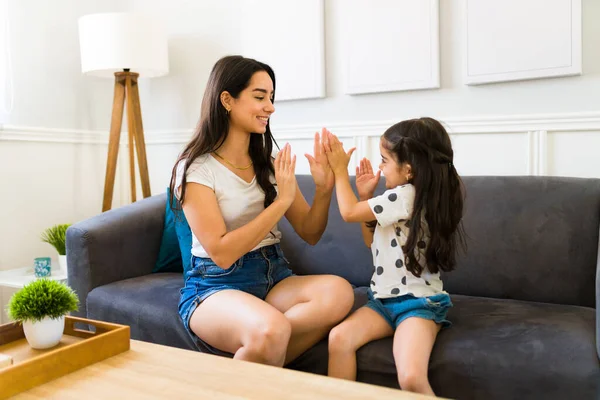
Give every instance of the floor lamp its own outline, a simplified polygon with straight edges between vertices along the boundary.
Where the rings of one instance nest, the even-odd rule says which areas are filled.
[[[151,196],[138,86],[138,77],[156,77],[168,74],[168,51],[166,30],[159,20],[146,15],[127,13],[102,13],[83,16],[79,20],[79,32],[82,72],[87,75],[106,77],[114,77],[114,93],[103,198],[102,211],[111,210],[124,107],[126,102],[127,109],[131,202],[136,201],[135,162],[134,148],[137,155],[143,198]]]

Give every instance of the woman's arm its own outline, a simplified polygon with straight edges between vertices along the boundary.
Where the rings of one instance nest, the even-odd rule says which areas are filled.
[[[186,183],[186,197],[183,207],[184,213],[194,234],[213,261],[221,268],[227,269],[237,260],[261,242],[283,216],[289,206],[281,198],[277,199],[254,219],[247,224],[228,233],[217,202],[215,193],[208,187],[195,183]]]
[[[333,191],[334,177],[325,154],[322,140],[326,141],[330,132],[323,127],[321,135],[317,132],[314,137],[314,155],[305,154],[310,166],[311,174],[315,183],[316,189],[312,206],[309,206],[298,187],[296,193],[296,197],[294,201],[286,214],[286,217],[296,232],[303,240],[312,245],[316,244],[320,239],[327,226],[329,208]]]
[[[317,187],[314,198],[313,203],[310,207],[299,189],[296,190],[296,198],[288,210],[285,215],[288,220],[298,235],[309,244],[314,245],[319,241],[326,228],[328,217],[329,208],[332,196],[332,190],[326,191]]]
[[[217,201],[216,196],[211,188],[197,183],[186,183],[186,196],[183,206],[184,213],[194,234],[213,261],[221,268],[228,268],[238,259],[248,252],[262,241],[282,217],[295,199],[297,183],[295,177],[295,167],[296,159],[290,155],[290,148],[287,144],[277,156],[274,163],[276,179],[279,191],[277,199],[253,220],[247,224],[228,233]]]

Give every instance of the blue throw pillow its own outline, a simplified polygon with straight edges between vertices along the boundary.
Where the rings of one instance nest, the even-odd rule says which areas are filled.
[[[169,203],[170,192],[167,188],[167,199],[165,211],[165,217],[163,233],[159,252],[155,266],[152,272],[180,272],[190,270],[192,240],[191,231],[184,214],[180,209],[174,211]],[[175,198],[173,205],[178,205]]]

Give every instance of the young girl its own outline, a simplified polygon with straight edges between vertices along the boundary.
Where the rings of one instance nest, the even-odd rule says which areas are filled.
[[[460,178],[453,164],[453,152],[449,135],[439,122],[429,117],[399,122],[389,128],[380,139],[380,149],[382,161],[375,175],[368,159],[362,159],[356,173],[356,184],[360,201],[355,196],[350,185],[347,168],[353,149],[346,153],[337,137],[330,133],[324,149],[335,175],[336,191],[341,214],[346,222],[360,222],[365,243],[371,249],[375,269],[368,292],[369,302],[329,332],[329,376],[356,380],[356,351],[368,342],[394,335],[393,352],[401,389],[434,395],[428,380],[428,362],[439,329],[450,324],[446,319],[447,311],[452,305],[449,295],[443,289],[439,271],[451,271],[455,266],[455,254],[458,245],[463,243],[462,223],[463,195]],[[373,197],[381,172],[385,175],[387,191],[382,195]]]

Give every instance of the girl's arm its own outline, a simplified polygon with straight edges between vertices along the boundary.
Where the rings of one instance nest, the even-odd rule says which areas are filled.
[[[346,154],[341,143],[335,135],[330,135],[329,139],[330,145],[326,144],[325,149],[330,165],[334,172],[337,196],[341,215],[346,222],[365,222],[375,220],[382,226],[388,226],[397,222],[402,219],[409,218],[412,213],[414,202],[415,190],[413,185],[404,185],[387,191],[382,195],[363,201],[358,201],[350,185],[347,165],[355,148],[350,149]]]
[[[328,140],[324,142],[324,149],[331,167],[334,173],[337,198],[340,211],[342,218],[347,222],[365,222],[374,220],[375,216],[371,210],[367,201],[358,201],[352,189],[349,181],[348,166],[351,156],[356,148],[351,148],[347,153],[344,151],[343,146],[337,137],[329,132]]]
[[[341,214],[344,220],[348,222],[365,222],[376,220],[378,224],[384,227],[394,224],[401,220],[410,218],[412,214],[414,206],[415,190],[413,185],[409,184],[401,186],[388,190],[381,195],[370,198],[366,201],[358,201],[355,196],[350,185],[347,168],[341,169],[334,168],[336,179],[336,191]]]
[[[363,158],[356,168],[356,187],[360,201],[366,201],[373,197],[381,175],[381,170],[378,170],[374,175],[372,166],[370,162],[367,158]],[[373,242],[373,238],[376,221],[361,222],[361,229],[365,245],[370,248]]]
[[[368,222],[376,219],[375,215],[371,209],[367,201],[358,201],[354,193],[350,184],[347,168],[347,163],[338,163],[336,159],[334,162],[336,166],[332,163],[332,167],[334,168],[336,191],[340,212],[345,222]],[[354,149],[352,149],[346,154],[342,148],[341,153],[349,159]],[[338,151],[338,155],[333,157],[340,156]]]
[[[233,263],[261,242],[286,212],[296,197],[295,158],[290,156],[290,149],[288,144],[280,151],[275,160],[275,171],[279,192],[277,199],[254,219],[247,224],[235,230],[228,232],[217,202],[216,195],[212,189],[204,185],[196,183],[186,183],[186,196],[183,206],[184,213],[194,234],[213,261],[220,267],[225,269],[230,267]]]

